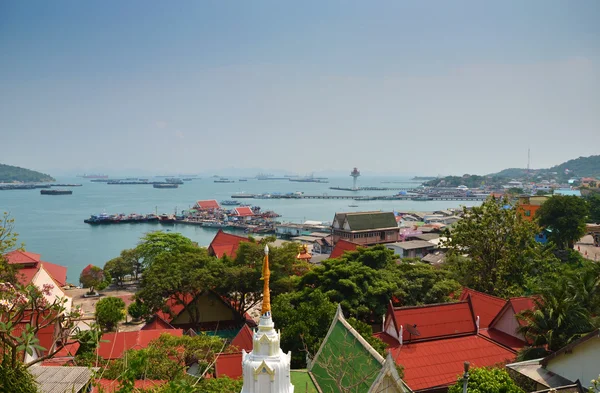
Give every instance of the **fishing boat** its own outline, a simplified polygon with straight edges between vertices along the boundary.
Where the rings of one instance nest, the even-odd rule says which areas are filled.
[[[235,183],[235,181],[234,180],[230,180],[225,178],[221,178],[213,181],[215,182],[213,183]]]
[[[176,218],[175,215],[172,215],[162,214],[158,216],[159,223],[164,224],[171,224],[176,222]]]
[[[152,185],[154,186],[152,187],[160,189],[174,188],[178,188],[179,186],[178,184],[170,183],[156,183]]]
[[[224,200],[220,202],[221,205],[230,206],[235,206],[240,205],[240,202],[235,200]]]
[[[416,201],[432,201],[433,199],[432,197],[424,196],[419,196],[415,197],[412,197],[411,200]]]
[[[349,207],[360,207],[358,205],[352,204],[350,205],[347,206]]]

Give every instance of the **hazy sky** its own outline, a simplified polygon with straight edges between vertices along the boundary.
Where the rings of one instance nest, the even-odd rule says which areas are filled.
[[[363,173],[392,172],[431,174],[485,173],[527,164],[527,147],[531,148],[531,167],[547,167],[575,157],[600,154],[600,0],[400,1],[258,1],[7,1],[0,1],[0,162],[48,171],[71,170],[130,171],[138,167],[159,172],[196,172],[229,167],[284,168],[301,173],[329,169],[348,170],[357,165]]]

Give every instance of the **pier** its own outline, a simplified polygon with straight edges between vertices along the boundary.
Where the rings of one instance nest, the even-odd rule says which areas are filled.
[[[238,199],[238,198],[249,199],[323,199],[336,200],[334,199],[345,200],[367,201],[376,200],[412,200],[416,196],[410,195],[378,196],[365,196],[343,195],[334,195],[322,194],[318,195],[298,194],[268,194],[264,195],[258,194],[236,194],[231,196],[231,198]],[[427,197],[427,200],[414,200],[417,201],[485,201],[486,197],[482,196],[473,197],[461,196],[435,196],[431,197]]]
[[[412,191],[416,189],[416,187],[403,187],[405,188],[397,187],[360,187],[356,188],[338,187],[330,187],[328,188],[332,190],[343,191]]]

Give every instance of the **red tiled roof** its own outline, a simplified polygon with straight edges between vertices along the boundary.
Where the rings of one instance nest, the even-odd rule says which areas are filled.
[[[159,329],[155,330],[144,330],[125,332],[116,332],[103,334],[97,352],[103,359],[116,359],[121,357],[126,350],[133,349],[139,349],[146,348],[151,341],[158,338],[163,333],[179,337],[183,335],[183,329]]]
[[[484,329],[480,330],[480,334],[485,336],[500,344],[510,348],[515,351],[522,349],[526,344],[525,342],[517,338],[506,333],[493,328],[488,329]]]
[[[397,330],[403,325],[403,339],[405,343],[409,340],[421,340],[440,337],[477,332],[474,319],[470,305],[468,301],[461,302],[410,307],[394,308],[394,317],[397,324]],[[419,336],[411,336],[406,327],[408,325],[415,325],[420,334]]]
[[[67,268],[62,266],[52,263],[44,261],[40,261],[40,263],[43,267],[50,275],[60,286],[66,286]]]
[[[98,393],[101,391],[104,393],[113,393],[122,387],[118,380],[101,379],[97,379],[90,393]],[[149,389],[151,389],[165,384],[169,381],[157,380],[134,380],[134,387],[135,391]]]
[[[247,217],[254,216],[254,214],[251,208],[249,207],[237,207],[239,208],[235,208],[235,210],[237,214],[237,216],[243,217]]]
[[[40,261],[41,255],[42,254],[38,254],[30,252],[18,250],[15,250],[3,255],[9,264],[23,264],[36,263]]]
[[[160,316],[156,314],[155,314],[151,320],[144,325],[141,329],[142,330],[147,330],[168,329],[176,329],[166,321]]]
[[[236,347],[236,352],[241,352],[242,348],[248,352],[252,351],[253,347],[253,331],[249,328],[247,324],[244,324],[243,326],[234,338],[230,344],[232,346]]]
[[[31,283],[34,277],[39,270],[39,267],[35,266],[37,267],[28,267],[19,269],[17,273],[17,278],[20,284],[25,286]]]
[[[216,377],[227,376],[236,379],[242,377],[243,373],[242,366],[242,353],[241,352],[237,353],[232,353],[228,354],[222,353],[218,356],[215,365],[215,373]]]
[[[214,209],[219,209],[220,207],[217,201],[215,200],[198,200],[196,204],[196,208],[203,210]]]
[[[464,288],[460,296],[459,300],[464,301],[470,296],[474,314],[480,317],[480,328],[487,328],[491,322],[504,306],[506,304],[506,300],[467,288]]]
[[[94,266],[95,265],[89,264],[82,270],[81,274],[83,274],[81,275],[88,273]]]
[[[392,338],[384,341],[396,342],[396,345],[389,348],[396,363],[404,367],[404,380],[413,391],[454,384],[463,372],[463,365],[465,361],[469,361],[472,367],[480,367],[491,366],[499,363],[513,361],[516,357],[515,353],[501,346],[482,336],[474,334],[472,335],[412,343],[401,346]]]
[[[42,362],[42,366],[62,366],[73,360],[73,359],[77,352],[80,346],[80,342],[75,342],[65,346],[58,351],[53,357]]]
[[[514,298],[510,298],[509,301],[516,315],[517,314],[518,314],[525,310],[533,310],[535,307],[535,303],[532,297],[516,297]]]
[[[249,238],[226,233],[219,229],[219,230],[213,239],[208,248],[209,253],[216,256],[217,258],[221,258],[224,254],[231,258],[235,258],[237,250],[241,242],[249,242]]]
[[[359,245],[355,243],[340,239],[336,244],[329,258],[336,258],[340,257],[347,251],[355,251]]]

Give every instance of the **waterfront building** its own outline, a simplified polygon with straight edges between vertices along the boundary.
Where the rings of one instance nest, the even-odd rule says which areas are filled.
[[[263,264],[263,298],[260,321],[253,335],[253,348],[251,352],[242,351],[243,386],[241,393],[294,393],[294,388],[291,381],[290,361],[292,352],[284,353],[280,347],[280,332],[275,330],[271,314],[269,278],[270,280],[270,273],[268,256],[269,252],[268,246],[265,246],[265,256]]]
[[[368,211],[367,212],[335,213],[332,228],[333,243],[335,244],[340,240],[344,240],[361,245],[371,245],[383,243],[391,243],[400,241],[399,229],[393,212]]]
[[[202,211],[212,210],[216,210],[220,209],[220,206],[216,200],[198,200],[194,206],[194,209]]]

